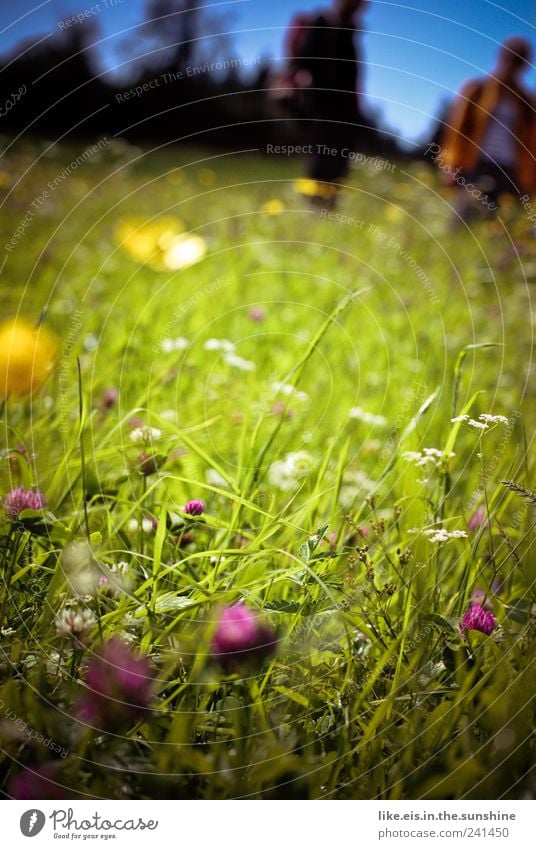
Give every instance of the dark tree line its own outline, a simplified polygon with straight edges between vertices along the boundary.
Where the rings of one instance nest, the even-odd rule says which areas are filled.
[[[97,24],[92,18],[65,28],[39,43],[20,43],[10,56],[4,56],[0,73],[0,131],[8,134],[29,133],[55,138],[77,135],[90,138],[117,134],[136,141],[184,141],[223,147],[261,146],[267,142],[285,143],[299,136],[299,126],[290,115],[278,111],[266,93],[269,63],[254,56],[245,64],[225,38],[225,20],[209,16],[198,0],[149,0],[146,9],[146,22],[133,34],[125,36],[121,51],[126,58],[119,74],[112,77],[99,68],[97,46],[100,37]],[[390,134],[380,131],[372,117],[361,133],[360,148],[387,155],[398,154],[396,141]],[[6,111],[4,107],[17,91],[19,96]]]

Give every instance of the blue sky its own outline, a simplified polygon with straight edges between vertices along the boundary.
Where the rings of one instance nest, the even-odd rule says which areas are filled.
[[[507,4],[488,0],[406,0],[402,3],[372,0],[364,17],[363,51],[368,64],[366,79],[367,97],[373,108],[381,111],[387,124],[407,139],[416,139],[427,130],[442,101],[453,94],[468,77],[478,75],[493,67],[497,46],[506,37],[513,34],[527,35],[536,44],[536,0],[511,0]],[[124,60],[124,41],[135,34],[135,27],[143,20],[144,0],[2,0],[0,8],[0,48],[3,53],[11,49],[22,39],[60,31],[57,24],[79,10],[90,10],[99,4],[98,12],[90,16],[105,39],[99,52],[102,68],[113,70]],[[225,13],[233,55],[280,57],[285,29],[292,12],[313,9],[323,5],[305,0],[231,0],[224,2],[207,1],[215,12]],[[536,91],[536,72],[532,67],[526,82]]]

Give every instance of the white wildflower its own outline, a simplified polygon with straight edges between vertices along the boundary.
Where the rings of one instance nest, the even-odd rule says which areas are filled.
[[[420,452],[409,451],[401,455],[408,462],[414,463],[418,467],[431,467],[429,466],[439,467],[443,460],[452,458],[456,455],[451,451],[448,456],[442,450],[435,448],[425,448]]]
[[[302,478],[306,477],[309,472],[313,462],[311,455],[304,451],[289,453],[283,460],[276,461],[271,465],[268,473],[268,477],[271,484],[282,490],[289,490],[295,487]]]
[[[138,444],[142,443],[146,444],[161,439],[162,433],[159,429],[148,426],[141,426],[133,429],[130,434],[130,438],[133,443]]]
[[[142,530],[145,534],[149,534],[155,532],[155,527],[152,519],[146,517],[142,521],[142,525],[141,523]],[[133,518],[129,520],[128,527],[129,532],[133,534],[139,530],[139,523],[137,519]]]
[[[384,416],[371,413],[364,410],[361,407],[357,406],[351,409],[349,413],[349,418],[359,420],[366,424],[375,425],[382,427],[386,426],[388,422]]]
[[[302,401],[308,401],[308,394],[305,392],[297,390],[294,386],[283,382],[274,382],[271,386],[272,391],[276,394],[279,394],[287,396],[292,396],[293,400]]]
[[[235,351],[235,344],[229,340],[225,339],[209,338],[204,344],[204,349],[208,351],[223,351],[229,353]]]
[[[229,365],[243,371],[252,371],[256,369],[256,365],[254,362],[244,359],[232,352],[224,354],[224,361]]]
[[[96,618],[93,612],[88,608],[81,608],[75,609],[66,607],[57,614],[55,621],[57,634],[61,636],[68,637],[83,641],[89,634],[96,624]]]
[[[431,543],[439,543],[448,542],[454,539],[458,539],[467,538],[467,533],[464,531],[457,530],[450,532],[443,528],[437,529],[430,529],[422,531],[422,534],[428,538]]]
[[[509,421],[507,417],[500,415],[482,414],[479,416],[479,420],[485,423],[490,424],[504,424],[508,425]]]
[[[190,342],[187,338],[183,337],[178,337],[174,339],[169,338],[163,339],[161,345],[161,350],[165,353],[171,353],[177,351],[184,350],[190,346]]]
[[[489,425],[485,423],[471,419],[469,419],[467,423],[470,426],[478,430],[484,431],[488,429],[489,429]]]
[[[470,416],[466,415],[461,415],[451,419],[451,422],[454,423],[468,421]]]

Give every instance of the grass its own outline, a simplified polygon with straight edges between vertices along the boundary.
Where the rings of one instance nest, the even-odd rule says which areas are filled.
[[[448,198],[431,172],[418,165],[396,165],[393,171],[353,170],[335,216],[312,208],[292,185],[302,166],[252,154],[215,155],[197,150],[146,151],[112,142],[61,181],[37,207],[31,205],[81,151],[40,142],[11,148],[3,176],[2,243],[8,242],[29,208],[36,212],[2,268],[5,314],[35,321],[46,307],[46,325],[60,337],[60,356],[54,376],[32,400],[9,398],[2,419],[0,492],[34,484],[47,496],[48,508],[0,525],[3,558],[0,717],[4,793],[15,796],[22,784],[39,795],[114,798],[519,798],[533,791],[534,559],[529,542],[535,519],[531,450],[534,413],[531,306],[534,236],[521,211],[507,206],[499,220],[453,230]],[[95,729],[76,718],[90,659],[114,635],[150,658],[156,681],[151,713],[129,723]],[[277,654],[226,675],[210,656],[218,610],[241,599],[279,634]],[[206,242],[207,254],[198,264],[172,273],[141,250],[151,222],[170,215]],[[499,624],[490,637],[472,630],[463,639],[458,623],[477,588],[482,588]],[[82,645],[59,634],[54,620],[66,605],[91,609],[96,623]],[[141,475],[131,432],[134,417],[163,434],[147,451],[159,470]],[[490,413],[507,418],[483,431],[452,418]],[[123,564],[118,592],[94,589],[95,576],[117,576],[117,563]],[[202,518],[187,518],[180,508],[192,497],[207,503]],[[238,360],[204,345],[213,338],[231,340]],[[441,543],[429,538],[440,529],[467,534]],[[434,447],[436,456],[420,467],[415,453]],[[468,523],[480,507],[488,520],[471,530]],[[118,402],[103,406],[103,392],[118,389]],[[131,226],[126,246],[118,242],[118,227]],[[172,351],[167,340],[182,337],[189,345]]]

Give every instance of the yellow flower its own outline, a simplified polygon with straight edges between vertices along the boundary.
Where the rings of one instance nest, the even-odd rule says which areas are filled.
[[[21,319],[12,319],[0,325],[0,397],[22,397],[31,394],[41,386],[53,370],[58,349],[58,341],[52,333],[43,327],[38,328]]]
[[[282,214],[285,208],[283,202],[278,199],[274,199],[264,202],[261,207],[261,211],[265,214],[273,217],[278,216]]]
[[[146,262],[159,269],[165,268],[164,255],[177,237],[183,233],[184,229],[182,222],[170,216],[162,216],[147,223],[143,218],[130,217],[123,220],[117,228],[115,236],[118,243],[131,258],[139,262]]]

